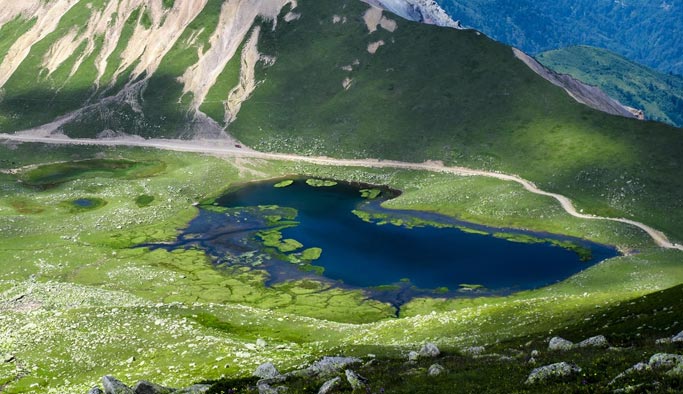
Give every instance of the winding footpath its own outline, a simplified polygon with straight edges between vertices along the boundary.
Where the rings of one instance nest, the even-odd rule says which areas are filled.
[[[541,190],[531,182],[515,175],[458,167],[448,167],[439,162],[413,163],[387,160],[365,159],[339,159],[324,157],[313,157],[285,154],[260,152],[248,148],[240,147],[222,140],[215,141],[211,140],[193,141],[132,138],[100,139],[74,139],[61,135],[44,136],[31,134],[5,134],[0,136],[0,142],[23,142],[74,145],[120,146],[152,148],[175,151],[211,154],[220,156],[303,162],[321,165],[352,167],[407,169],[446,173],[462,176],[481,176],[516,182],[532,193],[549,197],[556,199],[567,213],[577,218],[593,220],[606,220],[623,223],[635,226],[646,232],[658,246],[668,249],[674,249],[683,251],[683,245],[673,243],[661,232],[645,224],[630,219],[603,217],[581,213],[577,211],[570,199],[562,195]]]

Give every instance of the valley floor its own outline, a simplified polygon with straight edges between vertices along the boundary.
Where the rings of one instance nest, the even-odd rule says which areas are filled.
[[[492,346],[497,342],[532,336],[541,342],[558,330],[605,311],[623,301],[683,283],[682,251],[658,246],[646,232],[625,223],[603,220],[586,220],[570,215],[553,196],[534,194],[522,183],[503,181],[505,175],[450,171],[434,163],[418,164],[371,161],[342,161],[267,155],[232,147],[223,151],[205,150],[214,156],[141,147],[88,145],[77,146],[7,141],[0,148],[0,304],[0,353],[8,355],[0,366],[0,381],[4,393],[84,393],[106,373],[131,383],[141,378],[180,388],[202,380],[248,376],[259,365],[270,360],[283,370],[300,368],[322,356],[339,354],[400,359],[429,340],[451,354],[469,345]],[[403,191],[401,196],[384,204],[389,208],[428,210],[487,225],[566,234],[620,247],[632,253],[600,263],[559,284],[506,297],[439,299],[417,299],[404,306],[398,319],[389,305],[367,298],[362,291],[345,290],[311,280],[265,286],[265,273],[258,268],[216,267],[203,252],[195,249],[168,251],[133,247],[143,243],[172,241],[197,213],[194,203],[219,195],[232,184],[295,175],[387,185]],[[26,171],[45,163],[76,162],[84,160],[116,160],[134,164],[133,170],[98,170],[55,185],[32,186]],[[101,201],[89,209],[74,208],[73,201],[82,199]],[[262,338],[269,344],[264,349],[255,344]],[[659,327],[663,337],[674,327]]]

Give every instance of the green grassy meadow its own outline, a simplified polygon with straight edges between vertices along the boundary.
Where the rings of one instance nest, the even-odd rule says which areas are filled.
[[[657,249],[645,235],[626,225],[573,220],[552,200],[531,195],[514,184],[484,178],[381,169],[339,168],[293,163],[233,159],[144,149],[81,147],[52,147],[36,144],[22,144],[14,147],[2,146],[0,182],[0,298],[0,353],[15,355],[13,368],[0,369],[6,393],[49,392],[84,392],[106,373],[129,382],[145,379],[172,386],[186,386],[201,380],[248,376],[258,364],[271,360],[283,370],[299,367],[323,355],[341,354],[397,357],[427,341],[434,341],[448,353],[470,345],[489,345],[526,336],[542,336],[630,298],[675,286],[683,281],[682,253]],[[501,297],[446,299],[416,299],[403,306],[398,319],[392,306],[368,298],[360,290],[352,291],[309,280],[265,286],[265,273],[257,268],[214,267],[202,250],[152,251],[132,245],[171,240],[198,213],[194,203],[217,196],[233,184],[262,179],[284,179],[292,175],[363,182],[404,190],[402,196],[385,204],[390,207],[409,209],[425,208],[481,224],[580,235],[641,253],[607,260],[563,282],[542,289]],[[47,173],[57,165],[72,169],[89,162],[93,169],[46,189],[18,181]],[[140,163],[157,163],[154,171],[140,176],[102,171],[102,163],[127,163],[127,167],[140,168]],[[87,210],[71,210],[63,203],[83,198],[103,200],[106,204]],[[259,337],[270,343],[265,349],[257,349],[254,344]],[[138,205],[139,196],[154,196],[145,206]]]

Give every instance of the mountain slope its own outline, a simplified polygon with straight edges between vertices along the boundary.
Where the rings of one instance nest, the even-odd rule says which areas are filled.
[[[554,1],[522,0],[513,2],[501,0],[438,0],[439,4],[455,19],[460,20],[464,25],[475,28],[496,39],[535,55],[544,51],[578,45],[589,45],[608,49],[629,59],[667,73],[672,72],[683,76],[683,42],[679,39],[683,34],[683,6],[680,2],[639,0],[625,1],[601,0],[566,0]]]
[[[243,0],[194,2],[176,0],[171,7],[160,0],[74,2],[59,0],[47,3],[36,1],[37,7],[72,5],[53,30],[32,44],[25,58],[3,86],[4,98],[0,105],[0,131],[7,132],[40,125],[72,110],[79,110],[60,125],[70,137],[131,134],[147,137],[226,136],[225,130],[248,145],[261,150],[344,157],[367,157],[408,161],[441,160],[447,163],[519,174],[548,190],[571,196],[581,207],[599,215],[628,217],[657,226],[677,240],[683,238],[683,225],[677,212],[683,212],[680,153],[683,149],[683,137],[678,129],[607,115],[579,104],[558,87],[544,80],[516,57],[511,49],[477,32],[431,26],[407,21],[357,0],[304,0],[296,2]],[[39,12],[7,19],[27,30],[41,22]],[[78,48],[58,66],[51,54],[64,45]],[[103,33],[98,33],[98,27],[101,19],[108,21]],[[168,30],[172,32],[162,41],[157,35]],[[108,56],[100,48],[114,48]],[[121,10],[131,4],[130,14]]]
[[[560,73],[568,74],[586,83],[600,87],[604,91],[624,104],[634,107],[643,109],[647,118],[683,127],[683,77],[664,74],[632,62],[622,57],[603,49],[584,46],[579,46],[540,53],[536,58],[546,66]]]

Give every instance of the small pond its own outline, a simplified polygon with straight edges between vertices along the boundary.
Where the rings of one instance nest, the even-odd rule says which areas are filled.
[[[618,255],[615,249],[577,239],[553,235],[491,228],[458,221],[441,215],[411,211],[395,211],[382,208],[380,203],[398,193],[385,189],[376,189],[339,182],[309,182],[295,178],[293,182],[277,180],[244,185],[203,206],[200,213],[173,245],[146,245],[153,247],[175,248],[199,247],[215,257],[217,264],[241,264],[268,270],[270,283],[309,277],[331,281],[340,286],[368,289],[377,298],[391,298],[399,304],[415,295],[504,294],[520,290],[537,288],[562,280],[603,260]]]

